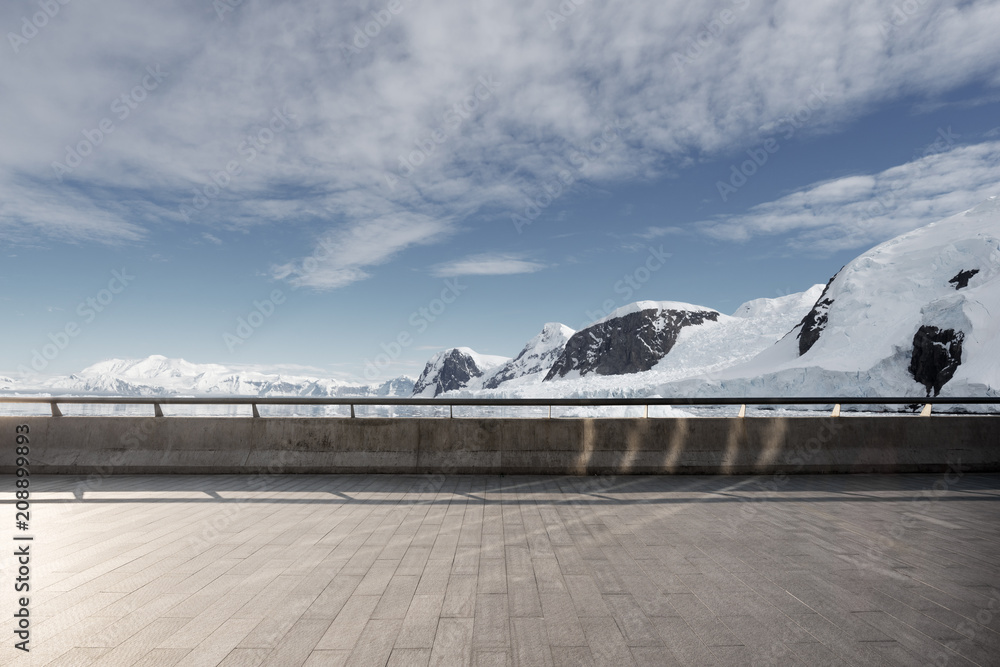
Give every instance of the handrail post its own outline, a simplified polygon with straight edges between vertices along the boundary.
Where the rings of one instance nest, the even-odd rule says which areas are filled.
[[[742,404],[739,411],[738,418],[742,418],[741,419],[746,417],[746,404]]]
[[[552,408],[551,403],[548,407],[548,418],[551,419],[552,417]]]
[[[63,416],[63,415],[59,408],[57,403],[53,401],[50,404],[51,412],[51,416],[55,417],[59,417]]]
[[[164,417],[161,407],[159,403],[154,403],[154,417],[160,418]]]
[[[835,404],[833,410],[830,416],[836,418],[841,416],[841,405],[839,404]]]
[[[453,405],[449,405],[449,417],[450,419],[454,418],[453,411]]]
[[[355,409],[354,403],[350,404],[350,418],[356,418]]]
[[[921,416],[926,417],[930,417],[932,410],[932,403],[926,403],[921,413]]]
[[[644,418],[648,418],[649,406],[647,405],[649,404],[645,405],[644,414]]]
[[[260,418],[260,414],[256,403],[252,403],[252,414],[253,418]]]

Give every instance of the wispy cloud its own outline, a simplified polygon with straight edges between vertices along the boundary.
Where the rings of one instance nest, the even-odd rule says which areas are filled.
[[[703,232],[720,240],[742,241],[759,236],[791,235],[787,243],[791,249],[824,252],[863,247],[970,208],[1000,191],[1000,141],[956,147],[870,175],[855,175],[813,184],[774,201],[754,206],[746,214],[722,216],[698,223]]]
[[[436,265],[431,270],[432,275],[439,277],[451,277],[481,275],[507,275],[533,273],[547,268],[545,264],[526,260],[522,255],[485,253],[474,255],[461,259]]]
[[[650,226],[644,231],[636,233],[636,236],[648,240],[674,235],[683,235],[691,232],[687,229],[677,226]]]
[[[447,235],[453,229],[447,221],[433,219],[425,216],[400,214],[393,216],[386,216],[362,223],[344,225],[325,234],[318,239],[314,252],[303,259],[272,267],[272,274],[277,279],[287,279],[295,286],[322,289],[333,289],[345,286],[368,277],[367,268],[387,262],[398,253],[413,245],[430,243]]]
[[[141,241],[148,234],[142,226],[131,221],[113,206],[97,201],[72,187],[41,183],[31,179],[12,176],[6,180],[0,177],[0,237],[19,243],[35,243],[39,237],[66,242],[128,243]]]

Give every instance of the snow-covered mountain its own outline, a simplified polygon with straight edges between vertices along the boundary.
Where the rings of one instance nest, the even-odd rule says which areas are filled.
[[[711,313],[715,319],[705,318],[701,324],[680,327],[673,345],[665,356],[660,356],[648,371],[606,376],[593,371],[582,375],[577,371],[568,373],[567,378],[555,377],[547,380],[546,372],[503,382],[480,391],[463,391],[460,395],[504,397],[586,397],[619,396],[625,397],[651,395],[659,385],[709,374],[749,360],[778,341],[800,322],[816,301],[824,286],[817,285],[804,292],[775,298],[756,299],[740,306],[731,317],[710,309],[684,304],[678,309],[676,302],[639,302],[622,308],[574,335],[580,336],[597,325],[612,321],[622,324],[621,316],[653,310],[681,310]],[[651,303],[672,305],[668,308],[648,307]],[[592,332],[604,331],[599,327]],[[664,318],[664,324],[672,320]],[[598,355],[592,359],[597,363]]]
[[[480,389],[483,381],[494,370],[510,360],[506,357],[480,354],[469,348],[459,347],[445,350],[434,355],[428,362],[413,388],[413,396],[424,397],[433,397],[445,392],[463,389]]]
[[[707,307],[668,301],[643,301],[625,306],[578,332],[558,323],[549,323],[512,358],[479,354],[468,348],[452,348],[433,355],[416,381],[402,376],[374,386],[293,374],[230,368],[156,356],[138,360],[112,360],[98,363],[72,376],[48,380],[34,391],[136,395],[369,396],[437,396],[450,391],[455,396],[514,397],[688,396],[849,396],[1000,395],[1000,203],[995,196],[973,209],[892,239],[852,260],[827,283],[796,294],[748,301],[729,316]],[[20,391],[25,383],[0,376],[0,390]]]
[[[109,394],[131,396],[187,395],[302,396],[319,397],[356,396],[408,396],[412,393],[413,379],[406,377],[395,378],[376,385],[357,384],[329,378],[321,378],[229,368],[218,364],[194,364],[181,359],[170,359],[157,354],[144,359],[131,360],[115,359],[100,362],[70,376],[51,378],[32,388],[53,393]],[[19,383],[13,383],[8,389],[17,389]]]
[[[516,357],[506,362],[483,382],[483,389],[495,389],[501,385],[523,378],[528,380],[532,376],[548,373],[556,361],[562,354],[567,343],[574,334],[574,330],[560,323],[546,323],[539,334],[530,340]]]
[[[1000,238],[1000,201],[995,197],[970,210],[899,236],[868,251],[845,266],[830,282],[813,307],[786,337],[750,361],[727,368],[704,380],[672,390],[701,394],[850,395],[996,395],[1000,392]]]
[[[669,354],[683,328],[717,321],[720,315],[717,311],[679,302],[640,301],[616,310],[609,315],[573,335],[546,375],[545,380],[583,376],[593,372],[602,375],[620,375],[644,372],[650,370]]]
[[[382,397],[408,397],[412,395],[415,383],[414,379],[408,376],[400,376],[385,381],[380,384],[371,386],[376,387],[372,395]]]
[[[571,336],[548,372],[516,380],[487,382],[480,392],[471,384],[460,394],[501,397],[694,396],[849,396],[1000,395],[1000,216],[1000,202],[995,196],[973,209],[889,240],[846,265],[826,286],[817,285],[804,292],[771,299],[750,300],[728,316],[708,308],[673,302],[641,302],[630,304]]]

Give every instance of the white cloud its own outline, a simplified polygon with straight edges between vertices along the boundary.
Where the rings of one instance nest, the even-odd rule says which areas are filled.
[[[506,275],[532,273],[545,269],[546,265],[524,259],[522,255],[512,254],[485,253],[469,256],[465,258],[432,266],[431,274],[437,277],[451,277],[481,275]]]
[[[1000,191],[1000,142],[986,142],[935,153],[872,175],[855,175],[814,184],[773,201],[754,206],[745,214],[723,216],[698,223],[704,233],[721,240],[742,241],[758,236],[792,235],[788,243],[792,249],[826,252],[867,246],[970,208]]]
[[[179,209],[235,161],[239,170],[193,221],[212,230],[285,225],[290,218],[327,225],[329,236],[359,249],[359,259],[335,254],[306,276],[298,258],[275,271],[296,284],[327,288],[349,284],[411,244],[438,242],[454,224],[477,210],[518,210],[563,168],[575,169],[577,150],[585,154],[608,123],[619,121],[622,134],[574,174],[602,185],[661,173],[757,140],[759,129],[799,110],[818,85],[829,91],[829,100],[812,112],[811,131],[832,129],[883,102],[907,95],[935,96],[978,80],[1000,85],[1000,4],[986,0],[927,0],[900,25],[885,29],[894,9],[886,3],[815,0],[684,2],[680,0],[583,4],[553,31],[544,13],[559,6],[527,0],[483,4],[457,0],[411,4],[348,60],[344,48],[371,19],[369,7],[315,0],[242,3],[220,21],[211,3],[105,1],[65,5],[16,55],[7,43],[0,50],[0,90],[11,91],[0,109],[0,235],[10,238],[30,232],[94,241],[138,240],[155,224],[182,224]],[[59,187],[52,166],[106,118],[115,126]],[[121,119],[114,101],[141,85],[148,67],[158,65],[169,74]],[[245,142],[266,128],[276,108],[296,114],[295,128],[276,133],[250,157]],[[0,25],[16,31],[28,4],[0,4]],[[739,9],[717,38],[703,32],[724,8]],[[364,235],[388,217],[393,238],[378,244]],[[26,179],[43,185],[25,195],[6,197]],[[412,173],[400,173],[400,161],[411,158]],[[497,82],[486,96],[480,77]]]
[[[378,218],[364,223],[347,225],[330,231],[317,240],[315,251],[302,260],[272,267],[272,275],[278,279],[288,279],[295,287],[308,287],[322,289],[333,289],[345,286],[368,277],[366,268],[384,263],[401,251],[411,246],[435,241],[451,232],[449,222],[416,215],[397,215]]]
[[[678,226],[650,226],[644,231],[636,233],[636,236],[648,240],[674,235],[683,235],[689,233],[688,230]]]
[[[143,227],[128,220],[111,205],[99,202],[70,187],[57,184],[41,184],[28,179],[11,177],[7,182],[0,177],[0,237],[16,242],[35,242],[40,234],[60,241],[109,243],[138,242],[147,236]]]

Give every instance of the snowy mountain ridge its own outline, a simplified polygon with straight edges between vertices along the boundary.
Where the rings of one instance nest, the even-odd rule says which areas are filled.
[[[614,310],[607,315],[591,323],[588,328],[595,326],[636,313],[647,311],[666,312],[670,311],[685,312],[718,312],[713,309],[702,306],[676,301],[663,301],[643,300],[625,305]]]
[[[626,318],[652,309],[663,313],[678,307],[689,308],[695,311],[716,313],[715,319],[681,329],[669,353],[648,371],[615,375],[571,373],[565,377],[545,378],[545,374],[524,376],[481,390],[463,390],[456,395],[491,397],[635,397],[653,394],[652,389],[662,384],[705,375],[748,360],[774,344],[789,332],[812,306],[822,290],[823,285],[816,285],[804,292],[773,298],[755,299],[739,306],[733,315],[725,315],[713,310],[678,302],[640,302],[643,306],[625,307],[616,312]],[[622,319],[612,315],[597,321],[595,326]],[[664,311],[659,308],[659,304],[670,304]],[[589,331],[589,327],[579,331],[576,335]],[[647,304],[657,304],[649,309]]]
[[[545,377],[545,381],[561,378],[576,378],[592,373],[615,376],[649,371],[670,353],[682,331],[692,327],[700,330],[702,325],[718,321],[721,314],[717,311],[675,302],[657,302],[643,301],[624,307],[573,335]]]
[[[975,208],[884,242],[845,265],[825,286],[819,284],[800,294],[748,301],[729,316],[698,306],[677,302],[644,301],[626,305],[575,334],[567,346],[579,343],[574,362],[564,373],[559,359],[547,376],[502,383],[478,392],[471,386],[461,395],[505,397],[694,396],[849,396],[1000,395],[1000,248],[1000,201],[994,196]],[[674,327],[673,344],[663,344],[660,335]],[[601,373],[599,367],[612,359],[612,372]],[[658,363],[646,369],[650,359],[659,357]],[[696,312],[706,316],[684,321]]]
[[[480,354],[467,347],[456,347],[437,353],[429,360],[413,388],[413,396],[434,397],[446,392],[464,388],[481,388],[482,384],[493,372],[511,360],[506,357]]]
[[[547,373],[561,354],[567,342],[576,332],[568,326],[558,323],[546,323],[539,334],[534,337],[528,342],[517,356],[496,369],[483,383],[483,389],[495,389],[502,384],[543,373]]]
[[[157,355],[137,360],[114,359],[97,363],[72,376],[48,379],[31,391],[133,395],[380,396],[582,397],[621,396],[849,396],[1000,395],[1000,203],[995,196],[972,209],[884,242],[847,263],[826,285],[818,284],[801,293],[747,301],[729,316],[710,308],[674,301],[639,301],[622,307],[579,331],[551,321],[512,358],[480,354],[465,346],[444,350],[431,357],[417,381],[403,376],[378,384],[362,384],[301,374],[230,368],[217,364],[196,364]],[[0,390],[24,391],[25,382],[0,376]]]
[[[195,364],[182,359],[171,359],[158,354],[142,359],[112,359],[96,363],[71,376],[51,378],[31,387],[35,391],[58,393],[107,394],[132,396],[188,395],[301,396],[320,397],[363,396],[410,396],[414,380],[405,376],[370,385],[350,383],[342,380],[229,368],[218,364]],[[7,390],[21,389],[23,384],[12,381]]]
[[[1000,202],[994,197],[973,209],[891,239],[849,262],[830,282],[820,299],[788,336],[753,359],[722,370],[700,383],[672,388],[660,386],[653,390],[694,391],[700,395],[826,394],[841,395],[997,395],[1000,390],[1000,272]]]

